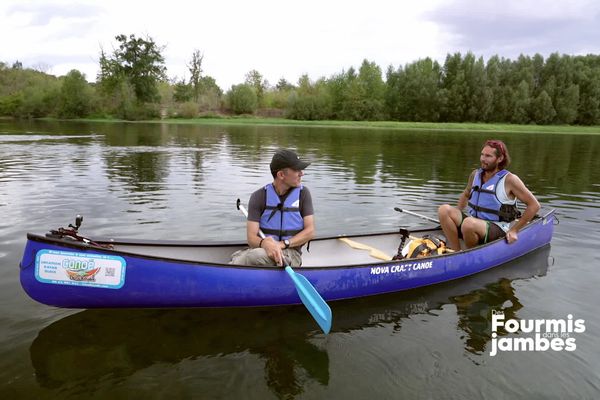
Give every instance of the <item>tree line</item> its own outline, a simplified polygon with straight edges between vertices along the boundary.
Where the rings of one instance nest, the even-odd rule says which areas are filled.
[[[555,53],[546,58],[538,54],[533,56],[521,55],[515,60],[494,56],[486,61],[470,52],[464,55],[460,53],[448,54],[443,65],[427,57],[396,68],[390,65],[384,73],[376,63],[364,60],[358,69],[351,67],[331,76],[313,80],[305,74],[294,85],[283,78],[273,86],[256,70],[248,71],[243,82],[232,86],[225,94],[211,76],[203,74],[202,65],[204,54],[195,49],[188,64],[189,78],[169,79],[163,55],[164,48],[156,44],[152,38],[120,35],[114,38],[118,44],[111,53],[100,49],[98,75],[95,83],[89,83],[81,72],[73,70],[63,77],[56,77],[37,70],[24,68],[18,61],[11,65],[0,62],[0,115],[24,118],[53,116],[63,118],[98,117],[102,118],[145,119],[164,117],[190,118],[226,114],[245,114],[284,117],[301,120],[380,120],[442,122],[485,122],[535,124],[567,124],[600,125],[600,55],[571,56]]]

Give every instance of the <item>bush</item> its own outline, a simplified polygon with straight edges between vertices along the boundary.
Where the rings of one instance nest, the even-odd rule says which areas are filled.
[[[228,101],[230,109],[236,114],[253,114],[257,108],[257,95],[252,87],[246,84],[233,85],[228,94]]]
[[[92,96],[92,91],[83,74],[76,70],[71,70],[63,80],[60,92],[60,100],[58,110],[58,115],[65,118],[75,118],[88,116],[91,110]]]
[[[303,94],[293,93],[289,96],[288,105],[286,112],[286,117],[290,119],[303,120],[323,120],[329,118],[331,111],[331,105],[328,97],[324,95],[320,96],[315,94]]]
[[[197,117],[199,109],[198,104],[194,102],[187,102],[183,103],[178,106],[177,117],[182,118],[193,118]]]
[[[23,102],[23,97],[21,93],[16,93],[18,94],[14,94],[0,98],[0,115],[5,116],[18,116],[18,111],[22,108]]]

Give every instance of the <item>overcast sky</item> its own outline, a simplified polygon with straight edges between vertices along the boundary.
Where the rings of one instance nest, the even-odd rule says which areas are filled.
[[[0,4],[0,61],[10,64],[19,59],[25,67],[42,68],[55,75],[63,75],[73,68],[85,73],[88,81],[94,81],[98,70],[98,59],[101,47],[110,53],[116,44],[114,37],[119,34],[149,36],[163,47],[169,78],[190,78],[186,66],[196,48],[204,54],[203,73],[214,77],[221,88],[227,91],[232,84],[242,83],[247,72],[255,68],[273,85],[282,77],[293,83],[305,72],[313,79],[327,77],[353,66],[358,67],[364,58],[377,63],[384,72],[388,65],[399,66],[428,56],[442,62],[448,53],[471,51],[487,60],[493,54],[514,59],[521,53],[531,55],[538,53],[546,56],[553,52],[575,55],[592,53],[600,55],[600,2],[591,0],[504,0],[500,1],[470,0],[360,0],[247,1],[241,0],[140,2],[123,0],[79,1],[36,1],[2,0]]]

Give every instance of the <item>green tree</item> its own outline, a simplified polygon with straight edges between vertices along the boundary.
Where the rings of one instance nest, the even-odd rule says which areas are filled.
[[[385,84],[383,81],[381,68],[375,63],[365,59],[361,65],[356,82],[358,86],[359,101],[356,105],[358,119],[365,120],[378,120],[383,119],[384,111]]]
[[[268,89],[265,93],[264,103],[266,108],[281,110],[282,112],[286,109],[290,95],[295,90],[295,86],[282,77],[275,86],[276,87]]]
[[[194,89],[192,85],[186,83],[183,79],[179,81],[174,85],[173,99],[177,102],[181,103],[190,101],[194,96]]]
[[[331,118],[341,120],[348,120],[353,119],[350,88],[354,81],[357,79],[355,70],[352,66],[348,71],[342,71],[341,73],[334,75],[327,80],[327,86],[331,104]],[[301,87],[303,83],[302,80],[309,81],[308,75],[299,80],[299,86]]]
[[[239,85],[234,85],[228,93],[228,100],[229,106],[234,113],[239,114],[250,114],[255,112],[257,108],[257,96],[254,88],[247,84],[241,84]]]
[[[459,52],[452,55],[448,55],[444,65],[442,79],[442,88],[446,90],[446,104],[442,111],[442,120],[459,122],[468,121],[478,121],[487,120],[493,112],[493,100],[494,90],[488,87],[486,71],[485,65],[482,58],[476,59],[473,53],[469,52],[463,58]]]
[[[576,120],[579,103],[579,85],[572,84],[562,90],[557,98],[555,106],[556,110],[556,118],[559,123],[571,124]]]
[[[314,83],[312,83],[307,74],[300,76],[298,83],[298,87],[288,96],[287,117],[291,119],[304,120],[321,120],[331,118],[331,101],[328,92],[328,82],[322,79]]]
[[[543,90],[532,102],[531,105],[531,112],[534,122],[538,124],[547,124],[551,123],[556,115],[550,96]]]
[[[286,91],[291,90],[295,88],[295,86],[282,77],[278,82],[275,87],[277,90],[282,91]]]
[[[511,80],[511,86],[518,87],[522,82],[526,82],[531,96],[534,86],[535,88],[534,69],[534,65],[532,59],[528,56],[521,54],[516,61],[512,63]]]
[[[442,121],[458,122],[463,121],[465,112],[467,91],[465,73],[462,67],[462,57],[460,53],[447,56],[444,64],[443,71],[442,88],[446,90],[446,104],[442,111]]]
[[[75,118],[88,116],[91,110],[92,92],[90,87],[85,78],[84,74],[77,70],[71,70],[62,81],[60,92],[60,100],[58,112],[58,115],[65,118]]]
[[[510,107],[512,96],[512,91],[508,85],[511,66],[510,60],[502,59],[495,55],[490,58],[486,66],[487,87],[491,97],[491,103],[490,110],[485,119],[488,122],[509,122],[512,111]]]
[[[410,121],[437,121],[439,117],[439,111],[441,103],[440,91],[441,69],[439,64],[428,58],[408,64],[405,68],[399,67],[396,72],[390,67],[387,72],[386,103],[387,112],[392,119]]]
[[[43,117],[53,115],[57,110],[57,106],[59,102],[60,86],[60,81],[54,76],[28,68],[23,68],[19,62],[15,62],[11,68],[7,68],[5,63],[0,69],[0,114],[16,117]]]
[[[198,49],[195,49],[193,53],[191,62],[187,66],[190,73],[190,84],[193,89],[193,97],[194,101],[198,101],[201,91],[202,68],[202,64],[204,56]]]
[[[389,118],[393,120],[405,120],[404,115],[404,108],[401,103],[403,98],[402,94],[403,86],[403,67],[400,65],[396,71],[392,65],[389,65],[386,71],[386,89],[384,99],[385,109]]]
[[[488,86],[487,77],[485,69],[485,64],[482,57],[476,59],[472,54],[468,54],[465,58],[465,63],[468,63],[467,75],[466,75],[468,87],[468,104],[466,108],[466,121],[486,121],[492,110],[493,95],[491,90]]]
[[[100,69],[98,80],[101,86],[110,93],[119,89],[124,81],[132,85],[137,101],[142,102],[155,102],[159,100],[157,85],[158,82],[166,79],[166,69],[162,52],[164,48],[157,45],[151,37],[139,38],[132,34],[128,37],[122,34],[115,37],[120,46],[108,57],[102,49],[100,56]]]
[[[578,123],[586,125],[596,125],[600,124],[600,65],[594,67],[594,62],[596,58],[600,60],[599,56],[588,56],[581,59],[580,73],[578,79],[578,83],[580,90],[580,97],[578,113]]]
[[[386,87],[383,81],[381,69],[376,64],[365,59],[361,65],[358,74],[352,66],[347,72],[343,71],[327,80],[328,93],[331,97],[332,110],[334,118],[345,120],[377,120],[383,118],[385,110],[385,103]]]
[[[536,96],[536,98],[541,94],[543,81],[544,59],[542,55],[536,53],[532,58],[533,80],[533,85],[531,88],[533,91],[533,96]]]
[[[516,91],[514,91],[513,98],[513,114],[511,120],[511,122],[519,124],[524,124],[530,121],[529,115],[530,105],[531,101],[529,93],[529,86],[527,82],[523,80],[518,86]]]
[[[246,74],[245,79],[245,84],[254,89],[257,99],[257,107],[264,107],[264,93],[268,87],[268,83],[263,77],[257,70],[251,70]]]
[[[221,89],[217,84],[214,78],[210,76],[204,76],[200,78],[199,86],[200,90],[199,91],[200,95],[198,99],[199,107],[203,110],[216,110],[220,108],[223,93]]]

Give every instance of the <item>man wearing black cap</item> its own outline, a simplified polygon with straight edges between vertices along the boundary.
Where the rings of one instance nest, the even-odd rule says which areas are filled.
[[[281,149],[276,151],[270,164],[271,173],[274,179],[272,183],[260,188],[252,194],[248,205],[247,238],[249,249],[241,250],[232,255],[232,264],[251,265],[271,265],[299,267],[302,263],[301,254],[301,247],[314,237],[314,212],[311,195],[308,189],[301,184],[303,171],[310,163],[301,160],[295,152],[287,149]],[[266,236],[263,240],[259,234],[259,228]]]

